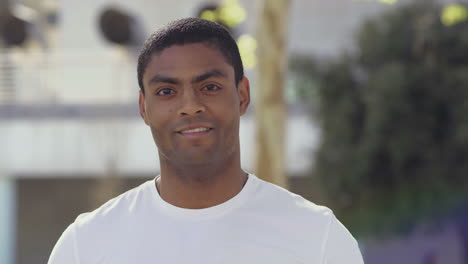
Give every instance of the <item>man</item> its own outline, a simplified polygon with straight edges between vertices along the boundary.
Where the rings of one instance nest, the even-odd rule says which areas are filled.
[[[158,149],[161,172],[159,176],[111,200],[92,212],[80,215],[65,231],[57,243],[50,257],[49,264],[148,263],[197,263],[290,264],[294,263],[313,264],[358,264],[363,263],[356,241],[328,208],[316,205],[284,189],[260,179],[242,170],[240,162],[239,131],[240,116],[246,112],[250,102],[249,80],[245,77],[237,45],[225,28],[212,22],[195,18],[177,20],[155,33],[147,40],[138,60],[138,80],[140,88],[139,107],[144,122],[149,126]]]

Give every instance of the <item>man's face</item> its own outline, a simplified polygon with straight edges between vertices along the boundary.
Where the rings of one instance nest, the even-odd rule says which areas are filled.
[[[139,105],[141,114],[146,124],[150,127],[159,152],[160,159],[178,166],[189,165],[209,165],[226,160],[239,150],[239,117],[245,113],[250,101],[249,84],[245,77],[236,87],[233,67],[228,63],[218,49],[203,43],[196,44],[176,45],[169,47],[158,53],[153,55],[143,75],[143,81],[145,94],[140,93]]]

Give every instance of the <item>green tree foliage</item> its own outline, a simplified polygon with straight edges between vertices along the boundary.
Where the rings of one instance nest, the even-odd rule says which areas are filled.
[[[322,129],[322,141],[317,155],[313,174],[320,179],[329,205],[355,234],[384,234],[388,232],[405,232],[411,230],[414,224],[429,218],[441,219],[468,198],[468,21],[445,27],[440,20],[442,7],[423,1],[415,3],[399,7],[364,23],[357,37],[357,52],[320,65],[313,62],[296,61],[293,73],[313,80],[311,85],[302,85],[300,90],[316,89],[315,97],[307,97],[318,105],[314,115],[319,121]]]

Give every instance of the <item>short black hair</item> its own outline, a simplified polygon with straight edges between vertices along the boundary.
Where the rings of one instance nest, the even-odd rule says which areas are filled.
[[[151,35],[145,42],[139,55],[137,67],[138,83],[142,92],[144,93],[143,79],[143,75],[150,60],[153,54],[160,52],[166,48],[175,45],[180,45],[196,43],[206,43],[218,49],[225,58],[228,63],[234,67],[235,79],[236,85],[241,81],[244,76],[243,66],[238,47],[235,41],[227,29],[223,26],[217,23],[199,18],[185,18],[179,20],[173,21]]]

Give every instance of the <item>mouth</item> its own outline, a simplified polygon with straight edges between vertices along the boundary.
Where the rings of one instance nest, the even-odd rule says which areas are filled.
[[[189,129],[178,131],[177,133],[183,136],[190,137],[196,137],[208,134],[209,132],[213,130],[213,128],[202,127],[198,127],[198,128]]]

